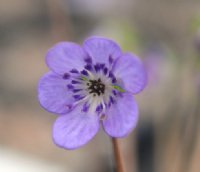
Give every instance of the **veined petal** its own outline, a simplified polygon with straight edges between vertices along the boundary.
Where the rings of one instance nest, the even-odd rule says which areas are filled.
[[[118,58],[114,65],[113,70],[113,72],[116,77],[117,78],[121,80],[123,89],[130,92],[134,94],[138,93],[143,90],[145,86],[147,81],[146,82],[147,78],[146,73],[142,63],[139,58],[129,53],[127,53]]]
[[[119,57],[121,54],[121,50],[118,44],[113,41],[109,39],[98,37],[91,37],[84,42],[83,47],[84,48],[95,63],[102,63],[106,65],[107,66],[109,66],[109,63],[113,63],[115,59]]]
[[[41,105],[47,110],[51,112],[61,114],[66,113],[70,110],[70,106],[73,102],[72,93],[69,91],[68,90],[67,85],[69,81],[70,80],[64,80],[61,76],[56,74],[52,72],[49,72],[43,76],[40,80],[38,87],[38,97]]]
[[[138,108],[136,103],[132,95],[128,93],[125,93],[121,95],[123,96],[118,96],[117,100],[116,101],[106,112],[106,117],[103,121],[103,126],[105,131],[112,137],[124,137],[129,134],[132,129],[136,126],[138,119]]]
[[[99,129],[99,120],[97,115],[93,114],[87,114],[89,113],[83,111],[82,108],[83,108],[82,104],[77,106],[74,110],[69,112],[68,114],[58,117],[53,127],[53,139],[55,143],[56,144],[61,147],[68,149],[74,149],[79,147],[85,144],[89,141],[95,136]]]
[[[82,70],[84,66],[85,63],[84,60],[87,56],[87,55],[83,49],[77,44],[69,42],[60,42],[50,49],[49,50],[46,56],[46,62],[49,68],[55,72],[59,74],[63,74],[67,72],[72,69],[77,69]]]

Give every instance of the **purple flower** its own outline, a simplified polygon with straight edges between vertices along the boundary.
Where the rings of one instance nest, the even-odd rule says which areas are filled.
[[[53,141],[59,146],[68,149],[75,149],[85,144],[95,136],[99,129],[101,121],[106,133],[112,137],[126,137],[136,125],[138,120],[138,107],[134,99],[132,94],[136,94],[143,90],[146,84],[146,75],[142,63],[136,56],[129,53],[123,53],[118,45],[113,41],[108,39],[96,37],[91,37],[84,42],[82,47],[74,43],[68,42],[62,42],[57,44],[49,50],[46,56],[46,62],[50,70],[50,71],[41,78],[38,89],[39,95],[39,100],[41,104],[47,111],[58,114],[60,115],[55,122],[53,128]]]

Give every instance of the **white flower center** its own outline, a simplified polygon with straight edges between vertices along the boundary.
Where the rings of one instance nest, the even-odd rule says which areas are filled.
[[[71,73],[73,74],[73,79],[69,85],[67,86],[74,92],[73,96],[75,99],[75,105],[79,104],[83,104],[83,106],[82,110],[86,112],[95,113],[99,114],[101,118],[101,116],[105,116],[105,113],[106,109],[110,107],[114,102],[118,91],[113,87],[113,83],[117,82],[116,81],[116,79],[110,70],[109,72],[108,69],[102,65],[98,64],[100,66],[94,65],[92,69],[90,70],[85,69],[80,72],[74,69]]]
[[[87,71],[89,75],[87,76],[89,77],[82,76],[84,77],[83,84],[83,89],[87,98],[87,100],[85,100],[89,106],[89,108],[88,110],[93,113],[95,112],[100,113],[103,115],[104,115],[106,108],[111,105],[110,98],[113,101],[115,95],[113,94],[112,89],[113,91],[112,85],[112,81],[109,77],[102,74],[101,72],[97,73],[92,73],[88,71]]]

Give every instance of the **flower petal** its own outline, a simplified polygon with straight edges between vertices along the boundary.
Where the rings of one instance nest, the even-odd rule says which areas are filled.
[[[87,113],[82,111],[83,106],[82,105],[78,105],[75,109],[71,111],[67,114],[59,117],[58,118],[54,124],[53,129],[53,139],[55,144],[61,147],[68,149],[74,149],[79,147],[85,144],[89,141],[95,136],[99,129],[99,120],[97,115],[93,114],[89,114]]]
[[[125,90],[130,92],[134,94],[138,93],[143,90],[146,85],[146,81],[147,79],[145,70],[141,61],[140,60],[140,59],[133,55],[128,53],[127,53],[118,58],[114,65],[113,70],[114,75],[121,80],[122,84],[122,86]]]
[[[52,72],[49,72],[43,76],[40,80],[38,87],[38,97],[41,105],[47,110],[51,112],[61,114],[69,112],[70,106],[73,102],[72,94],[70,91],[69,92],[67,87],[69,80],[68,80],[63,79],[60,75],[58,75]]]
[[[84,60],[87,56],[87,55],[83,49],[78,45],[74,43],[68,42],[60,42],[50,49],[49,50],[46,56],[46,62],[49,68],[55,72],[59,74],[63,74],[67,72],[72,69],[77,69],[82,70],[84,66],[85,63]]]
[[[138,119],[138,108],[136,103],[132,95],[128,93],[124,93],[121,97],[118,97],[118,98],[114,104],[108,109],[106,113],[106,117],[103,122],[103,126],[105,130],[110,136],[115,137],[124,137],[129,134],[132,129],[136,126]]]
[[[84,48],[95,63],[102,63],[107,65],[105,66],[109,66],[109,63],[111,63],[117,58],[121,55],[121,50],[118,44],[111,40],[105,38],[97,37],[91,37],[84,42],[83,46]]]

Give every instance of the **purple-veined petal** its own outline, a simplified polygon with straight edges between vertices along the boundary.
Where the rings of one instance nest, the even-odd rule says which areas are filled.
[[[55,122],[53,128],[53,139],[55,144],[66,149],[74,149],[79,147],[85,144],[89,141],[95,136],[99,129],[99,120],[97,115],[95,114],[90,114],[87,112],[83,111],[83,104],[76,106],[72,111],[71,110],[68,114],[61,116],[59,116]]]
[[[69,42],[60,42],[50,49],[49,50],[47,53],[46,58],[46,62],[49,68],[55,72],[59,74],[63,74],[71,70],[71,69],[75,69],[82,70],[85,64],[84,60],[87,56],[87,55],[83,49],[77,44]]]
[[[73,104],[72,92],[68,90],[67,86],[70,81],[71,80],[66,80],[64,79],[59,75],[52,72],[49,72],[43,76],[40,80],[38,87],[38,97],[41,105],[47,110],[54,113],[61,114],[67,113],[70,109],[72,102]]]
[[[107,66],[109,66],[109,63],[113,63],[115,59],[119,57],[121,54],[121,50],[118,44],[113,41],[109,39],[98,37],[93,37],[89,38],[84,42],[83,47],[92,59],[94,63],[99,63],[104,64]]]
[[[129,53],[127,53],[118,58],[114,65],[113,70],[113,72],[117,79],[119,79],[122,84],[123,89],[134,94],[136,94],[143,90],[146,85],[147,79],[146,72],[140,59],[133,55]]]
[[[110,108],[106,111],[106,117],[103,121],[103,126],[105,131],[112,137],[124,137],[128,135],[132,129],[136,126],[138,119],[138,108],[136,103],[132,95],[128,93],[125,93],[120,96],[118,96],[114,104],[112,104]]]

